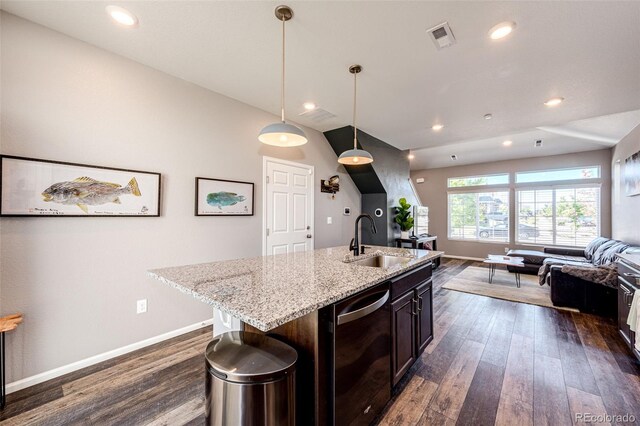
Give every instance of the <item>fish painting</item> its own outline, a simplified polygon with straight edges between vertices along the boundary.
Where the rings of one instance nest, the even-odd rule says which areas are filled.
[[[99,181],[89,177],[80,177],[72,181],[66,181],[53,184],[41,194],[45,202],[51,202],[68,205],[76,205],[88,215],[88,205],[99,205],[110,203],[121,204],[119,196],[126,195],[142,196],[137,182],[134,176],[125,187],[118,184]]]
[[[246,198],[245,196],[236,194],[237,193],[225,192],[221,192],[209,193],[207,196],[207,203],[211,206],[218,207],[221,211],[223,206],[231,206],[236,204],[245,200]]]

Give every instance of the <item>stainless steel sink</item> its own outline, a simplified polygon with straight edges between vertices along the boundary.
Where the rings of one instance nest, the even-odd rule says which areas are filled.
[[[384,255],[378,255],[378,256],[366,258],[358,260],[351,262],[356,265],[363,266],[382,268],[387,268],[392,266],[405,264],[414,259],[409,257],[404,257]]]

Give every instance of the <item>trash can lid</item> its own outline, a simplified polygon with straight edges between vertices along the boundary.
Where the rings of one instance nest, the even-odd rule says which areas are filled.
[[[279,379],[293,371],[297,360],[297,352],[290,346],[278,340],[261,334],[239,331],[230,331],[217,336],[206,346],[206,364],[213,374],[226,380],[236,382],[265,382]]]

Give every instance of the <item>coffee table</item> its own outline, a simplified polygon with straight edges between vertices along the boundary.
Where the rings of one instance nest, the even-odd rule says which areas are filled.
[[[520,257],[507,256],[501,255],[490,255],[482,262],[489,264],[489,283],[492,283],[493,278],[495,274],[496,265],[503,265],[519,267],[524,267],[524,258]],[[521,284],[520,276],[520,272],[515,272],[516,285],[519,289]]]

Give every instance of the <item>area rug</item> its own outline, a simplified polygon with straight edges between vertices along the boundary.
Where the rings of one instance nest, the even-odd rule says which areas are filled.
[[[548,285],[540,286],[538,282],[538,277],[534,275],[521,274],[521,287],[517,289],[515,279],[515,274],[507,272],[505,267],[497,265],[492,284],[488,283],[489,275],[489,268],[473,266],[468,267],[462,272],[444,284],[442,288],[518,302],[579,312],[575,309],[554,307],[550,298],[550,289]]]

